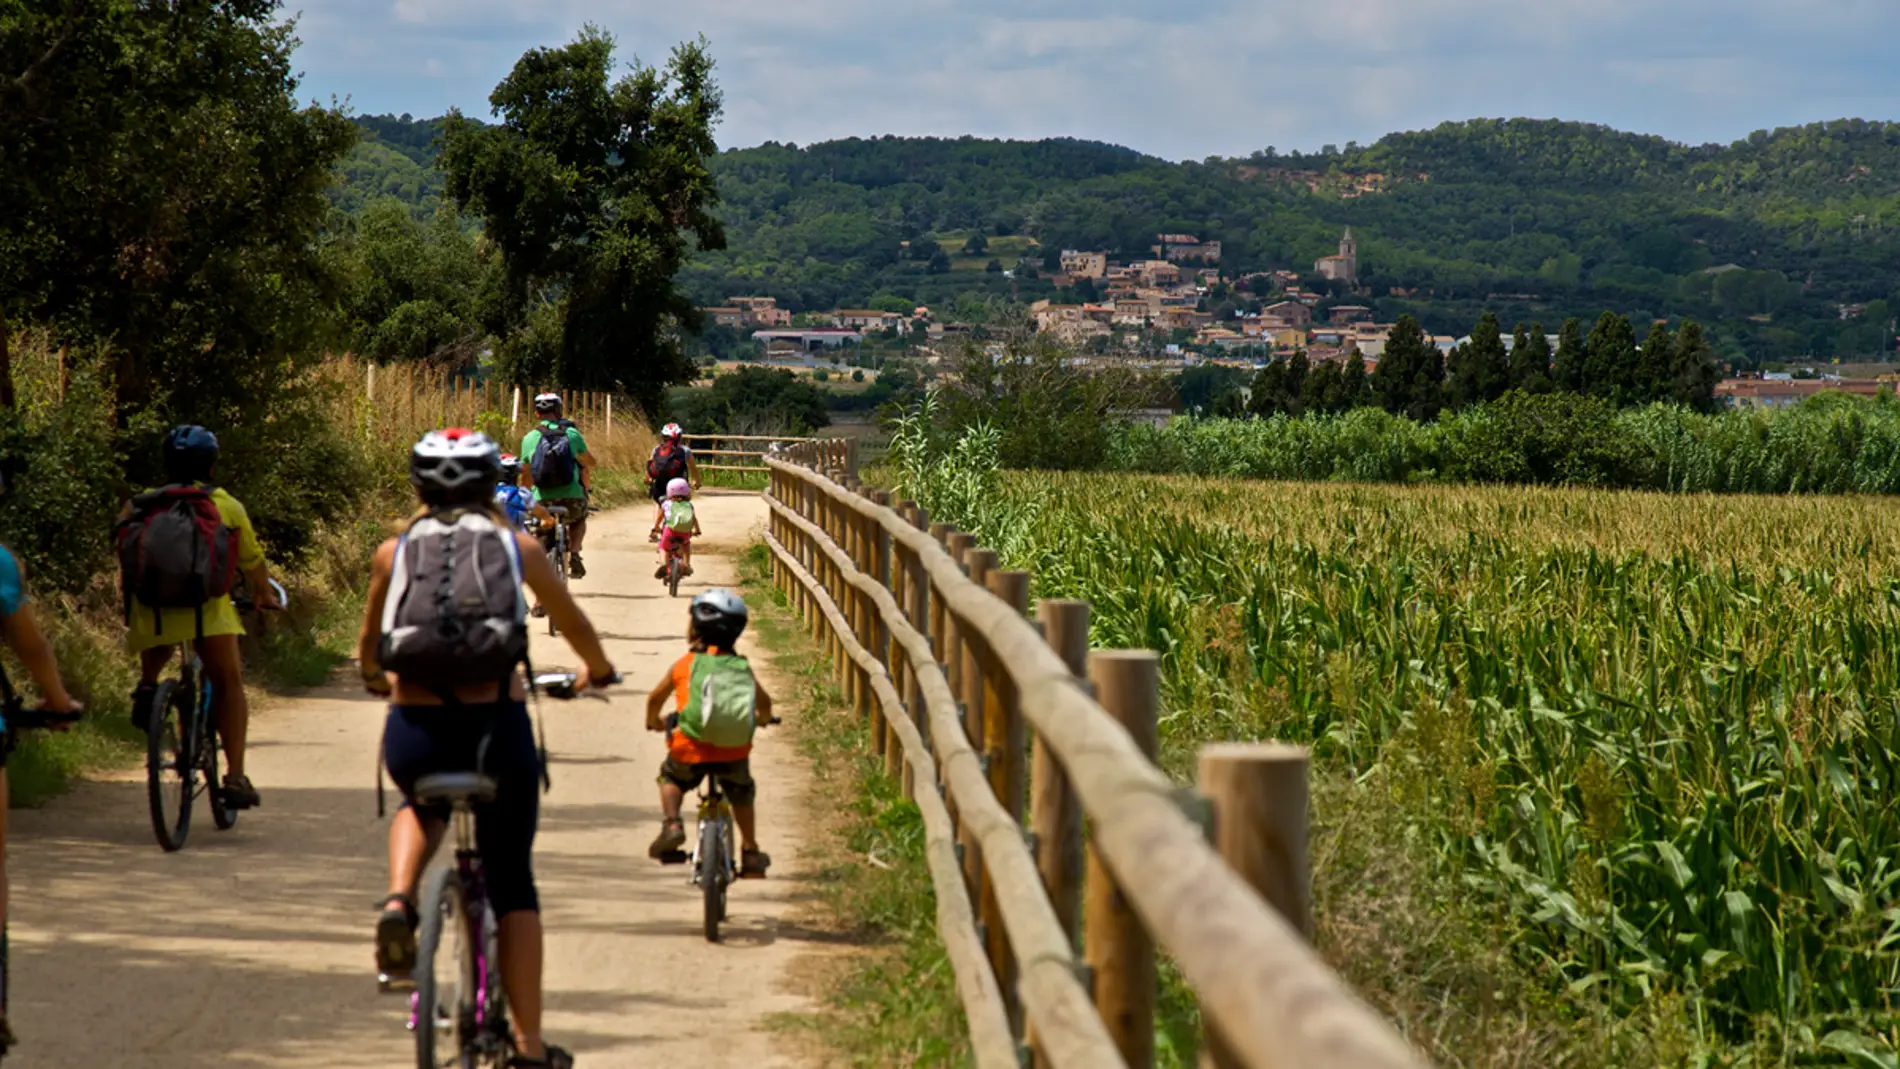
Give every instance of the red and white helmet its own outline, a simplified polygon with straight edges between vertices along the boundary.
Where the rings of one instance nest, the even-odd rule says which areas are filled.
[[[660,434],[663,439],[676,441],[683,437],[683,430],[679,424],[675,423],[668,423],[661,430]]]

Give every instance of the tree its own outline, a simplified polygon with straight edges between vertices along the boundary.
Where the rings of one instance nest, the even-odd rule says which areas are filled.
[[[1354,345],[1342,360],[1341,377],[1341,410],[1348,410],[1377,404],[1366,367],[1363,354]]]
[[[1557,390],[1580,393],[1585,392],[1586,372],[1585,366],[1587,355],[1579,319],[1572,317],[1566,319],[1560,328],[1558,345],[1552,363],[1552,379]]]
[[[444,167],[449,195],[463,211],[482,217],[485,237],[500,252],[501,277],[487,309],[490,330],[504,340],[500,355],[508,374],[518,381],[555,381],[572,387],[625,390],[651,411],[657,411],[667,384],[690,381],[691,367],[677,340],[681,329],[696,330],[702,317],[673,281],[694,248],[711,251],[725,246],[710,161],[716,151],[711,129],[722,108],[704,41],[677,47],[664,70],[639,65],[614,82],[614,41],[591,24],[569,46],[528,50],[489,98],[501,125],[482,127],[452,110],[445,129]],[[535,338],[520,337],[536,307],[554,309]]]
[[[1671,391],[1671,381],[1675,352],[1674,339],[1665,324],[1654,320],[1650,331],[1637,356],[1635,390],[1630,403],[1645,403],[1669,398]]]
[[[951,268],[951,262],[948,255],[939,246],[934,253],[928,258],[927,271],[932,274],[943,274],[949,272]]]
[[[1494,313],[1486,312],[1480,318],[1471,335],[1469,342],[1458,347],[1447,364],[1446,403],[1452,407],[1464,407],[1495,399],[1510,387],[1510,364],[1501,337],[1499,323]]]
[[[981,230],[977,230],[963,245],[963,251],[967,256],[982,256],[988,249],[988,240]]]
[[[1443,405],[1444,362],[1442,353],[1426,339],[1417,321],[1408,314],[1400,316],[1388,337],[1383,354],[1371,376],[1373,390],[1387,411],[1421,421],[1433,420]]]
[[[1669,369],[1666,398],[1678,404],[1704,411],[1713,411],[1716,407],[1714,388],[1720,376],[1715,354],[1705,339],[1700,324],[1691,320],[1682,324],[1675,337]]]
[[[1290,357],[1273,359],[1255,375],[1247,410],[1258,416],[1284,415],[1298,418],[1304,411],[1303,400],[1309,369],[1308,356],[1301,349]]]
[[[1548,392],[1552,388],[1551,375],[1551,348],[1542,323],[1534,323],[1527,329],[1520,323],[1515,332],[1510,361],[1510,383],[1512,388],[1533,394]]]
[[[1643,379],[1640,354],[1636,346],[1633,329],[1627,318],[1607,310],[1600,317],[1588,336],[1584,366],[1583,392],[1603,397],[1619,407],[1634,403],[1641,397]]]
[[[1200,415],[1233,415],[1241,411],[1240,396],[1244,372],[1216,365],[1197,365],[1183,369],[1174,378],[1174,390],[1183,411]]]
[[[291,33],[266,0],[210,0],[189,4],[12,3],[0,18],[0,251],[0,408],[14,402],[6,341],[13,323],[54,325],[62,343],[103,345],[111,361],[110,384],[122,424],[150,404],[166,407],[175,417],[193,413],[263,414],[305,357],[326,340],[325,274],[315,238],[329,209],[324,193],[357,134],[346,118],[329,109],[296,106]]]
[[[830,424],[824,392],[810,382],[799,379],[791,371],[745,365],[734,373],[719,376],[707,391],[689,391],[675,408],[679,421],[691,424],[697,433],[722,434],[806,434]]]
[[[1337,360],[1323,360],[1311,369],[1305,380],[1300,400],[1303,412],[1334,414],[1344,412],[1349,407],[1345,399],[1342,362]]]

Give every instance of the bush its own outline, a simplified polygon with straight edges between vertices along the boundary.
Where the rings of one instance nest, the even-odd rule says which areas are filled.
[[[1448,481],[1482,483],[1534,483],[1596,486],[1632,486],[1644,481],[1646,445],[1617,420],[1617,409],[1604,399],[1565,394],[1529,394],[1513,391],[1493,402],[1468,408],[1443,420],[1444,476]]]

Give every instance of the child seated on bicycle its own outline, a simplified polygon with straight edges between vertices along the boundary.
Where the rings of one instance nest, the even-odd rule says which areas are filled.
[[[495,502],[517,530],[528,531],[531,525],[547,525],[552,523],[553,517],[535,498],[531,488],[521,485],[522,465],[518,457],[511,454],[501,454],[501,475],[495,491]]]
[[[690,576],[693,572],[691,564],[691,539],[702,534],[691,499],[691,487],[685,478],[673,478],[667,486],[667,498],[662,504],[662,534],[655,577],[665,579],[668,558],[676,553],[682,561],[682,574]]]
[[[663,827],[649,849],[649,856],[660,860],[680,850],[687,841],[681,815],[685,794],[709,776],[716,777],[730,804],[741,836],[741,877],[763,877],[771,861],[756,840],[756,787],[748,763],[755,728],[774,723],[771,695],[758,683],[745,659],[736,652],[736,643],[747,623],[748,611],[743,601],[730,590],[714,589],[701,594],[692,601],[687,638],[691,648],[648,695],[646,725],[649,731],[668,731],[668,752],[658,775]],[[664,719],[661,714],[669,698],[677,698],[678,713]]]

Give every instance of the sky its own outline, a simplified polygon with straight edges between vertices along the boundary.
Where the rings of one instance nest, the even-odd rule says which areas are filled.
[[[526,49],[564,44],[590,21],[615,36],[622,62],[663,63],[675,43],[706,36],[727,104],[717,137],[724,148],[887,134],[1102,140],[1172,159],[1242,156],[1263,148],[1312,150],[1468,118],[1529,116],[1593,122],[1693,143],[1737,140],[1753,131],[1835,118],[1900,119],[1900,65],[1889,58],[1900,29],[1900,3],[1888,0],[843,0],[301,0],[296,59],[305,98],[346,101],[356,113],[437,116],[452,106],[486,119],[488,94]]]

